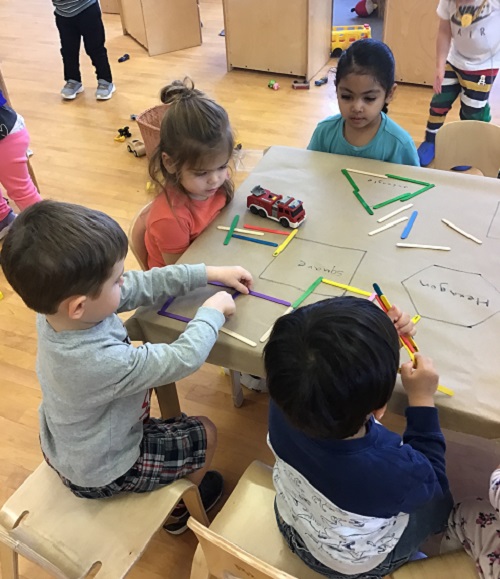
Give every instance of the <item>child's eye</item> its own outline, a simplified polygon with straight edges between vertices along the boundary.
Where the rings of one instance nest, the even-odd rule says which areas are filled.
[[[350,100],[351,96],[350,98],[350,95],[340,95],[340,98],[343,100]]]
[[[195,176],[198,177],[202,177],[206,175],[206,172],[195,172]]]
[[[227,169],[228,165],[228,163],[227,163],[223,165],[218,169],[221,170]]]
[[[367,97],[364,99],[368,102],[373,102],[377,99],[374,97]]]

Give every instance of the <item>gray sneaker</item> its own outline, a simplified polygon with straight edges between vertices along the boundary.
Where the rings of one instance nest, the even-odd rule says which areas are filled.
[[[84,88],[81,82],[69,79],[66,83],[62,90],[61,89],[61,94],[64,99],[70,100],[75,99],[76,95],[84,91]]]
[[[116,89],[114,84],[110,82],[106,81],[102,79],[98,79],[98,86],[96,91],[95,96],[97,100],[107,100],[111,98]]]

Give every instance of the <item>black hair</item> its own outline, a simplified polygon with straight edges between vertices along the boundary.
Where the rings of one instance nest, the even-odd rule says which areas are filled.
[[[1,264],[6,278],[28,307],[42,314],[55,314],[62,300],[77,295],[87,295],[93,298],[98,297],[104,283],[109,278],[116,263],[126,257],[128,246],[127,237],[119,224],[106,214],[79,205],[45,200],[26,208],[14,221],[3,243],[1,254]]]
[[[384,406],[392,395],[399,364],[399,341],[397,332],[388,315],[369,300],[352,297],[338,297],[324,300],[297,310],[277,320],[264,351],[264,358],[269,392],[272,399],[284,413],[292,425],[309,436],[317,438],[343,439],[355,435],[363,425],[370,413]]]
[[[336,87],[343,78],[352,73],[366,75],[371,75],[383,88],[387,97],[395,82],[395,62],[393,54],[390,48],[382,42],[374,39],[362,39],[353,43],[347,50],[343,52],[338,61],[335,81]],[[386,103],[382,111],[388,113],[388,107]]]

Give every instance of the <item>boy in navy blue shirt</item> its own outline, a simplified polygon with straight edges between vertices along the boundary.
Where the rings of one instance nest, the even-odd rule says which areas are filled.
[[[433,398],[438,385],[438,376],[430,359],[417,354],[414,365],[410,362],[401,367],[403,385],[408,395],[407,428],[402,438],[379,424],[393,390],[399,365],[399,337],[414,331],[408,315],[394,307],[386,314],[370,301],[351,297],[323,300],[278,319],[264,353],[270,399],[269,444],[276,457],[273,478],[277,494],[275,506],[278,525],[290,548],[310,567],[329,578],[377,579],[385,576],[412,558],[426,538],[443,530],[453,504],[445,471],[445,444]]]

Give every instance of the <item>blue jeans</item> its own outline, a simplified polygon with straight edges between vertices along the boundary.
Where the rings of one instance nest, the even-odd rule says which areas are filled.
[[[312,569],[330,579],[381,579],[406,563],[417,553],[419,548],[429,536],[445,531],[449,515],[453,506],[453,499],[449,490],[445,495],[431,501],[410,515],[408,524],[395,548],[388,554],[385,560],[373,569],[365,573],[349,575],[334,571],[317,560],[308,550],[299,534],[290,526],[285,523],[279,514],[275,502],[275,512],[278,526],[290,549],[307,565]]]

